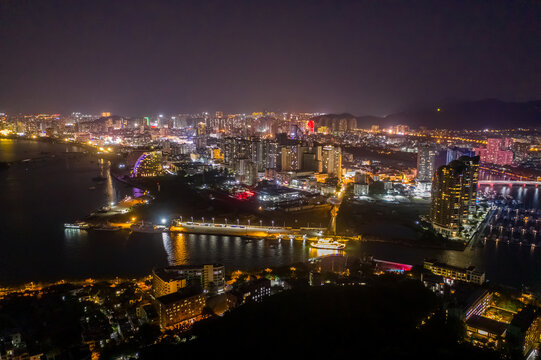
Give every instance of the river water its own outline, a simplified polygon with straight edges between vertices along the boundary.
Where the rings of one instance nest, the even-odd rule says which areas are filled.
[[[84,149],[71,145],[2,139],[0,143],[0,161],[18,161],[0,175],[0,286],[35,281],[47,281],[93,277],[135,276],[146,275],[155,267],[170,264],[189,264],[213,262],[225,263],[227,270],[262,268],[289,264],[322,255],[302,242],[254,240],[223,236],[176,234],[130,234],[124,231],[113,233],[64,230],[63,223],[82,218],[98,208],[112,201],[117,201],[134,190],[111,179],[105,164],[84,153]],[[459,266],[473,265],[486,272],[488,280],[510,286],[526,285],[541,290],[541,249],[489,243],[486,247],[463,251],[414,248],[385,243],[350,243],[347,248],[347,254],[352,256],[371,255],[379,259],[417,265],[425,258],[434,258]],[[526,206],[539,206],[538,191],[534,188],[523,189],[502,187],[500,191],[506,191],[518,197],[520,192]],[[107,178],[105,184],[97,185],[91,181],[99,173]],[[30,158],[34,159],[29,162],[20,162]]]

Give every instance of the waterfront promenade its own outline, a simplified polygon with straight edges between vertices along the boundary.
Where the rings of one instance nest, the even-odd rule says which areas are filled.
[[[189,222],[175,221],[173,226],[168,229],[172,232],[178,232],[199,234],[220,235],[228,235],[250,237],[261,237],[259,238],[286,236],[301,237],[305,235],[313,237],[323,234],[326,230],[325,228],[307,227],[296,228],[288,227],[267,226],[230,224],[208,223]]]

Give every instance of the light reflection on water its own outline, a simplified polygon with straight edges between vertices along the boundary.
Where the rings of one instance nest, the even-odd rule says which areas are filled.
[[[173,234],[167,233],[162,233],[162,238],[164,249],[167,255],[167,260],[169,265],[179,265],[188,264],[189,259],[185,241],[185,235],[180,233]]]
[[[310,258],[324,257],[327,256],[345,255],[347,253],[346,252],[338,250],[323,249],[319,249],[313,248],[310,247],[309,252]]]
[[[308,242],[297,241],[249,240],[237,237],[184,234],[130,234],[124,231],[113,233],[89,231],[63,230],[63,223],[75,221],[109,202],[120,200],[124,195],[139,191],[120,185],[106,171],[101,174],[106,178],[105,184],[97,185],[92,180],[102,169],[96,161],[87,156],[73,154],[63,155],[67,150],[82,151],[74,147],[41,143],[0,143],[0,161],[9,161],[42,156],[41,152],[54,152],[56,156],[40,162],[14,166],[0,174],[0,201],[8,211],[0,219],[0,284],[68,278],[107,277],[131,275],[146,275],[155,267],[171,264],[190,264],[212,262],[224,263],[228,271],[238,269],[256,269],[285,265],[319,256],[329,255],[326,250],[311,249]],[[463,252],[411,247],[382,243],[349,243],[346,249],[347,256],[372,255],[378,259],[418,265],[425,258],[436,258],[457,266],[476,266],[487,273],[487,279],[510,285],[541,284],[541,246],[536,248],[489,243],[485,247]],[[539,208],[539,189],[534,187],[506,186],[494,186],[494,190],[503,195],[509,194],[524,202],[524,207]],[[96,186],[97,190],[88,190],[92,186]]]
[[[322,251],[319,255],[309,251],[309,246],[305,243],[297,241],[291,242],[289,240],[280,242],[260,239],[249,239],[233,236],[225,236],[197,234],[162,233],[161,238],[168,265],[204,263],[212,263],[216,262],[223,263],[231,269],[257,269],[262,267],[286,265],[295,262],[306,261],[309,257],[331,255],[337,252]]]
[[[481,185],[478,193],[483,193],[488,194],[494,190],[500,197],[504,198],[508,198],[510,197],[522,204],[527,209],[531,208],[535,209],[539,208],[539,187],[527,186],[515,185],[511,186],[505,185],[496,185],[492,187],[489,185]]]

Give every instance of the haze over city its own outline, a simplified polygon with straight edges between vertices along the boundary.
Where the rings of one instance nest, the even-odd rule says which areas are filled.
[[[437,106],[441,101],[495,98],[506,101],[527,101],[541,98],[541,75],[537,68],[540,62],[541,12],[538,1],[422,1],[406,2],[384,1],[235,1],[234,5],[224,1],[15,1],[0,2],[0,42],[2,46],[2,87],[0,91],[0,111],[38,113],[103,112],[132,116],[153,113],[189,113],[219,110],[231,113],[243,113],[262,110],[281,112],[348,112],[357,115],[385,115],[403,111],[418,105]]]

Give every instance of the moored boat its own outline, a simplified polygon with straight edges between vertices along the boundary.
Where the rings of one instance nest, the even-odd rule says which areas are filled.
[[[317,249],[336,250],[340,250],[344,249],[346,245],[337,241],[333,241],[332,239],[320,239],[316,242],[312,242],[310,246]]]
[[[134,224],[130,226],[130,230],[135,233],[155,233],[162,232],[162,230],[157,228],[150,222],[146,222],[142,221],[142,222]]]
[[[70,223],[65,223],[64,226],[67,229],[76,229],[85,230],[90,228],[90,226],[89,224],[85,222],[79,221],[80,222]]]

